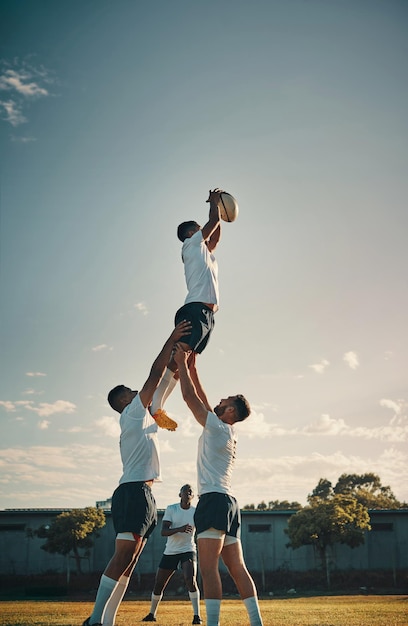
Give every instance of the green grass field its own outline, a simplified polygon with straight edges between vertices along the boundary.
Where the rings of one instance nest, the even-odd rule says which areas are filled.
[[[408,626],[408,596],[393,595],[391,596],[339,596],[260,600],[264,626]],[[80,626],[85,618],[89,615],[93,606],[92,602],[50,601],[5,601],[0,603],[0,626]],[[162,601],[157,616],[157,624],[164,626],[187,626],[191,624],[192,616],[191,603],[184,601]],[[123,602],[116,621],[116,626],[136,626],[149,610],[150,603],[145,600],[136,601],[132,600]],[[221,626],[248,626],[249,622],[241,600],[223,600],[221,612]],[[202,603],[202,612],[205,624],[204,602]]]

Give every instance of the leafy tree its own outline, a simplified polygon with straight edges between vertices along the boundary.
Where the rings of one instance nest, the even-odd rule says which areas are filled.
[[[62,513],[55,518],[50,526],[42,526],[34,532],[38,537],[46,539],[46,542],[40,547],[44,550],[51,553],[58,553],[64,555],[68,555],[72,552],[75,558],[77,573],[81,573],[81,558],[79,552],[80,549],[89,550],[93,545],[92,534],[105,525],[106,521],[104,511],[95,507],[87,507],[83,509],[75,509]]]
[[[336,494],[329,499],[312,498],[310,505],[303,508],[289,519],[286,531],[290,540],[287,546],[295,549],[305,545],[312,545],[317,551],[322,563],[326,570],[326,578],[328,587],[330,587],[330,554],[335,543],[345,544],[353,548],[364,543],[364,531],[370,529],[368,510],[351,495]]]
[[[379,476],[373,473],[368,473],[360,475],[343,473],[339,478],[333,490],[334,494],[344,494],[353,495],[358,501],[369,509],[391,509],[408,508],[408,503],[398,501],[394,494],[389,486],[383,486]]]
[[[314,489],[312,493],[308,497],[308,502],[310,503],[314,501],[314,499],[319,499],[326,500],[330,498],[333,494],[332,483],[326,479],[320,479],[318,485]]]
[[[268,510],[299,510],[303,507],[302,506],[299,502],[296,501],[290,502],[288,500],[278,501],[280,500],[276,500],[274,501],[270,501],[268,504]]]
[[[302,508],[301,504],[295,501],[290,503],[288,500],[279,501],[278,499],[274,501],[269,501],[267,505],[264,500],[256,506],[256,508],[254,504],[250,504],[244,505],[243,510],[298,510]]]

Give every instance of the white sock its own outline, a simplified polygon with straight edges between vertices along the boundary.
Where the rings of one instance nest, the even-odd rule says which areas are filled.
[[[200,615],[200,593],[198,589],[194,592],[189,592],[189,596],[192,603],[194,616],[195,615]]]
[[[163,594],[157,595],[156,595],[153,593],[152,592],[151,599],[151,604],[150,613],[154,616],[156,616],[157,609],[160,602],[162,598]]]
[[[129,582],[129,577],[122,575],[119,580],[117,585],[114,590],[106,606],[105,611],[103,615],[103,626],[114,626],[117,613],[121,602],[128,586]]]
[[[159,409],[161,409],[165,401],[170,394],[173,390],[177,382],[177,381],[174,377],[174,372],[167,368],[159,384],[154,393],[152,401],[150,408],[150,412],[153,416],[157,411]]]
[[[258,601],[258,597],[250,597],[243,600],[247,610],[250,621],[250,626],[262,626],[263,622],[260,613]]]
[[[207,619],[207,626],[219,626],[219,620],[221,601],[220,599],[205,599],[205,603]]]
[[[95,602],[94,608],[89,620],[90,624],[98,623],[102,623],[102,616],[106,606],[115,589],[119,582],[110,578],[103,574],[101,577],[99,586]]]

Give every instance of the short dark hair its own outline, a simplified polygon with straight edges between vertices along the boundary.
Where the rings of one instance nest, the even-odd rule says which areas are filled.
[[[249,403],[243,395],[239,394],[235,396],[234,403],[238,420],[236,421],[243,421],[251,414],[251,409]]]
[[[190,220],[192,221],[188,221],[181,223],[178,227],[177,232],[177,236],[180,241],[184,242],[184,241],[187,237],[188,232],[192,229],[197,228],[195,227],[199,226],[197,222]]]
[[[126,390],[127,388],[123,384],[119,385],[118,385],[112,389],[109,393],[107,397],[108,402],[112,409],[118,412],[121,412],[121,409],[118,403],[118,401],[123,394]]]

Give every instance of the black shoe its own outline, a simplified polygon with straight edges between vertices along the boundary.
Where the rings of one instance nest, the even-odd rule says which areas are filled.
[[[96,623],[91,625],[90,620],[89,622],[90,618],[88,618],[83,622],[82,626],[102,626],[102,624],[100,623]]]
[[[152,613],[150,613],[144,617],[141,621],[144,622],[158,622]]]
[[[201,617],[198,615],[194,615],[192,623],[194,625],[198,624],[202,624],[203,623]]]

